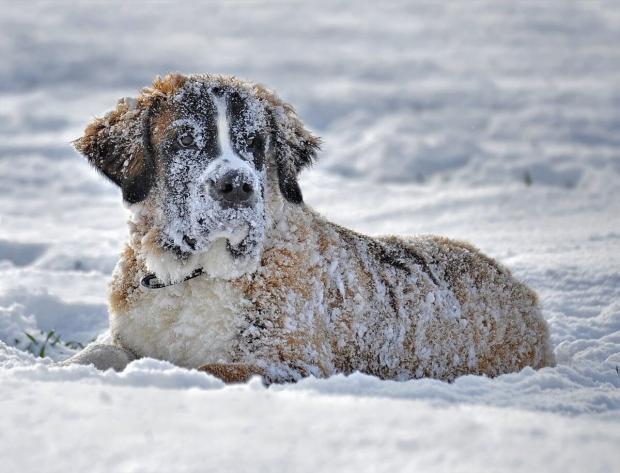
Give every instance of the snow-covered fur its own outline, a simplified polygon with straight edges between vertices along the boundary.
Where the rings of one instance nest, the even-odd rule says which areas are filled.
[[[256,373],[269,382],[293,381],[309,375],[322,376],[359,371],[387,379],[408,379],[428,376],[449,381],[462,374],[497,375],[530,366],[537,368],[554,363],[547,328],[534,292],[513,278],[509,271],[468,244],[439,237],[399,238],[395,237],[371,238],[328,222],[304,204],[296,178],[301,169],[312,162],[320,142],[302,124],[291,107],[262,86],[227,77],[209,75],[171,76],[158,80],[135,100],[123,99],[114,111],[90,125],[75,145],[102,172],[120,186],[130,212],[130,238],[112,278],[110,298],[110,324],[113,342],[136,357],[148,356],[207,371],[227,381],[241,381]],[[212,194],[213,184],[232,168],[255,190],[248,205],[227,207]],[[141,280],[151,273],[168,286],[155,289],[141,287]],[[184,280],[198,269],[205,274]]]

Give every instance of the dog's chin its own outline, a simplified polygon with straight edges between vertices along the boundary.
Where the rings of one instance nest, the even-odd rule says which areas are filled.
[[[260,257],[252,251],[247,251],[247,248],[241,244],[234,245],[228,240],[224,238],[219,238],[213,242],[208,250],[203,252],[198,253],[199,267],[212,278],[231,279],[237,278],[245,274],[250,274],[254,272],[258,269]]]
[[[250,248],[250,244],[245,240],[238,242],[222,236],[207,245],[199,245],[197,249],[186,251],[173,247],[159,248],[156,253],[150,252],[145,255],[146,265],[149,271],[153,272],[157,278],[166,284],[174,284],[182,281],[200,269],[209,277],[229,280],[237,278],[245,274],[251,274],[257,270],[260,258],[254,248]]]

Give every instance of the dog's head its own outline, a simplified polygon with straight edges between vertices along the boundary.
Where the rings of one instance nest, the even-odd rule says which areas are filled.
[[[232,278],[255,270],[258,265],[267,227],[272,224],[270,207],[283,204],[300,205],[303,199],[297,180],[298,172],[314,160],[320,141],[303,126],[292,108],[262,86],[223,76],[201,75],[184,76],[176,74],[157,80],[136,99],[121,99],[114,111],[88,125],[83,136],[75,142],[76,147],[102,173],[121,188],[124,200],[132,211],[135,228],[142,228],[142,245],[147,266],[162,280],[177,281],[199,268],[215,277]]]

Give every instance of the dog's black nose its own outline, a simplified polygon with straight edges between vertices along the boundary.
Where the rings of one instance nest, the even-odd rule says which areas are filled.
[[[211,184],[210,188],[211,194],[213,198],[220,201],[225,204],[233,206],[244,206],[249,204],[254,194],[254,190],[250,178],[235,170],[232,170],[227,172],[216,181]]]

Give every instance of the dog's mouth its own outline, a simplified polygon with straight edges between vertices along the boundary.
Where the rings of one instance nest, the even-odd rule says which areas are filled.
[[[185,234],[182,237],[181,241],[177,243],[171,240],[162,241],[162,248],[173,253],[182,261],[188,260],[192,255],[204,252],[208,252],[214,242],[221,239],[225,240],[227,250],[233,258],[240,258],[249,254],[256,244],[252,239],[246,224],[238,229],[213,232],[208,235],[196,237]]]
[[[235,245],[231,244],[230,240],[227,240],[227,249],[234,259],[238,259],[246,256],[250,254],[255,243],[253,244],[248,234],[242,241]]]

